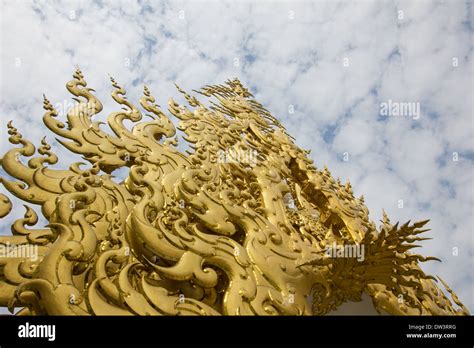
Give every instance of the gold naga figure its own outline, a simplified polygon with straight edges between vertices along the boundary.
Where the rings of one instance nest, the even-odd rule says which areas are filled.
[[[359,301],[365,292],[379,313],[401,315],[468,315],[468,311],[448,286],[440,279],[449,296],[438,287],[438,281],[421,270],[419,263],[433,259],[412,253],[427,221],[392,225],[385,213],[380,228],[370,221],[363,197],[355,198],[350,183],[343,184],[333,178],[328,169],[318,170],[308,156],[308,152],[299,148],[278,120],[270,114],[236,78],[222,85],[206,86],[195,93],[210,98],[207,106],[178,87],[189,105],[185,107],[170,99],[167,110],[179,120],[177,128],[184,133],[191,150],[178,152],[176,127],[161,110],[147,86],[139,102],[144,114],[126,98],[124,89],[112,78],[113,98],[122,108],[110,114],[106,121],[114,134],[104,132],[100,122],[91,119],[104,108],[88,86],[81,71],[77,69],[66,86],[77,102],[67,113],[66,124],[58,118],[58,112],[45,96],[43,121],[47,128],[63,139],[58,141],[67,149],[82,156],[89,164],[74,162],[66,171],[51,168],[59,160],[44,138],[37,150],[9,121],[8,126],[9,140],[14,146],[1,157],[1,167],[11,178],[0,178],[5,189],[22,201],[40,206],[48,225],[34,230],[38,215],[28,204],[24,217],[12,223],[12,236],[0,235],[0,245],[4,253],[0,259],[0,305],[26,315],[326,315],[348,301]],[[12,209],[11,200],[0,194],[0,217],[6,217]],[[113,171],[123,167],[129,168],[127,178],[121,182],[113,177]],[[35,256],[19,253],[19,248],[34,251]],[[124,121],[134,124],[131,130],[124,126]]]

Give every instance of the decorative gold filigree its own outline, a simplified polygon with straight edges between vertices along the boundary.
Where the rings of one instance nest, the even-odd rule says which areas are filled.
[[[318,170],[303,150],[297,147],[278,120],[267,111],[237,79],[215,86],[207,86],[196,93],[215,98],[208,107],[178,87],[193,110],[169,100],[169,112],[179,120],[178,128],[192,149],[186,155],[177,150],[177,131],[172,121],[161,111],[149,89],[145,87],[139,103],[150,119],[144,122],[141,110],[127,100],[124,89],[112,78],[112,97],[123,109],[109,115],[106,121],[115,135],[108,134],[91,118],[102,111],[102,104],[88,87],[81,71],[77,70],[66,87],[78,103],[67,112],[67,123],[59,120],[57,111],[45,96],[43,121],[50,130],[64,139],[59,142],[70,151],[82,155],[90,164],[73,163],[68,170],[49,169],[58,159],[44,138],[38,150],[8,122],[9,141],[15,146],[0,159],[3,170],[18,181],[0,178],[5,188],[21,200],[39,206],[49,225],[40,229],[26,229],[39,221],[35,211],[28,206],[24,217],[12,225],[13,236],[0,236],[0,245],[36,246],[37,257],[0,257],[0,305],[23,308],[18,314],[81,315],[292,315],[326,314],[346,301],[359,301],[364,292],[370,295],[377,311],[395,314],[468,314],[467,310],[443,281],[452,301],[436,286],[436,280],[422,271],[418,264],[430,259],[411,253],[427,221],[392,225],[386,215],[379,229],[369,219],[363,198],[354,198],[350,183],[344,185],[334,179],[328,169]],[[329,257],[327,251],[331,245],[360,248],[364,253],[363,260],[349,257]],[[5,217],[13,208],[7,196],[0,194],[0,217]],[[113,172],[122,167],[130,168],[124,182],[114,181]],[[131,130],[124,126],[124,120],[133,123]],[[20,160],[30,156],[27,166]],[[232,151],[232,156],[220,156],[227,151]]]

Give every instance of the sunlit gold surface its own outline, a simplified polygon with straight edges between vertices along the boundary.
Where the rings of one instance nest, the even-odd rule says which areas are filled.
[[[207,86],[197,93],[214,99],[209,108],[180,89],[191,109],[169,100],[168,111],[179,120],[179,127],[193,150],[186,154],[178,152],[175,126],[154,102],[154,98],[146,86],[140,104],[149,119],[125,97],[125,90],[112,79],[112,97],[123,109],[109,115],[107,121],[114,134],[108,134],[91,117],[102,110],[102,104],[87,86],[81,71],[77,70],[67,86],[78,102],[67,114],[67,122],[59,121],[57,112],[48,99],[44,99],[44,124],[63,139],[58,141],[69,150],[83,156],[90,164],[73,163],[67,171],[50,169],[58,160],[44,138],[38,150],[9,123],[9,141],[16,146],[3,156],[1,164],[5,172],[20,181],[0,180],[8,191],[25,202],[38,205],[49,224],[41,229],[26,229],[37,222],[36,213],[26,205],[25,218],[16,221],[12,227],[13,236],[0,236],[0,244],[38,245],[38,259],[18,258],[0,258],[0,306],[23,307],[19,314],[94,315],[295,315],[326,314],[346,301],[359,301],[363,292],[370,294],[377,311],[393,314],[468,314],[467,310],[444,283],[453,300],[444,295],[433,277],[425,275],[417,264],[430,259],[410,253],[426,221],[400,226],[391,224],[386,215],[380,229],[369,219],[363,198],[354,198],[350,184],[334,180],[327,168],[317,170],[305,151],[298,148],[282,126],[236,79],[221,86]],[[332,244],[364,246],[365,259],[328,257],[324,251]],[[243,154],[257,154],[250,160],[222,160],[221,155],[231,150]],[[8,198],[0,194],[0,217],[7,216],[13,208]],[[119,167],[129,167],[129,175],[123,183],[110,176]],[[124,126],[125,119],[134,124],[131,130]],[[26,166],[25,157],[31,157]]]

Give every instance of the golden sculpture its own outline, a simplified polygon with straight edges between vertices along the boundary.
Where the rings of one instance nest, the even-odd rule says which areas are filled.
[[[21,200],[38,205],[49,224],[42,229],[27,229],[39,220],[34,210],[27,206],[24,217],[12,225],[13,236],[0,236],[0,244],[7,252],[0,260],[0,305],[21,308],[19,315],[325,315],[347,301],[359,301],[364,292],[370,295],[378,312],[401,315],[465,315],[469,312],[441,279],[452,300],[436,285],[436,280],[422,271],[418,264],[431,259],[411,253],[426,221],[392,225],[385,213],[380,229],[369,219],[363,197],[354,198],[350,185],[334,180],[327,168],[317,170],[305,151],[298,148],[282,126],[236,79],[217,86],[208,86],[195,93],[217,98],[207,107],[195,98],[178,88],[194,111],[169,100],[169,112],[180,120],[178,129],[184,132],[192,150],[186,155],[177,151],[176,127],[159,108],[147,87],[139,103],[151,120],[142,121],[142,112],[125,98],[125,90],[112,79],[112,97],[123,109],[109,115],[107,121],[115,135],[106,134],[92,117],[102,110],[102,103],[93,95],[79,68],[66,87],[78,103],[68,111],[66,125],[59,120],[57,109],[44,97],[44,125],[66,140],[57,140],[69,150],[83,156],[91,165],[75,163],[66,170],[49,169],[59,160],[43,137],[35,157],[35,146],[8,123],[9,142],[16,145],[3,156],[1,164],[5,172],[19,181],[0,178],[4,187]],[[113,171],[122,167],[130,167],[128,177],[120,183],[113,180]],[[10,253],[16,247],[36,247],[36,257]],[[0,195],[0,218],[12,210],[10,199]],[[125,119],[135,124],[130,131],[123,125]],[[358,254],[357,258],[343,253],[352,248]],[[22,163],[22,157],[31,157],[27,165]]]

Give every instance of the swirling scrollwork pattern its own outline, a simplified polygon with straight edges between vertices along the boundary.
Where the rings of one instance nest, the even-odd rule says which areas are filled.
[[[451,299],[438,287],[437,280],[422,271],[418,263],[432,259],[411,252],[427,221],[392,225],[386,215],[379,229],[369,218],[363,197],[355,198],[351,186],[334,179],[328,169],[318,170],[277,119],[270,114],[237,79],[215,86],[207,86],[195,92],[210,99],[210,107],[177,87],[188,103],[188,108],[170,99],[167,110],[178,119],[177,127],[156,103],[148,87],[144,88],[139,108],[127,100],[125,89],[112,79],[112,96],[122,110],[109,114],[107,122],[113,134],[106,133],[92,117],[102,111],[103,106],[78,69],[66,87],[78,103],[67,112],[65,123],[59,119],[59,113],[45,96],[43,121],[47,128],[62,138],[59,142],[67,149],[82,156],[89,164],[72,163],[67,171],[51,169],[59,160],[44,138],[38,149],[21,135],[12,122],[8,123],[9,142],[14,145],[1,159],[1,166],[9,177],[0,178],[4,188],[22,201],[39,206],[49,225],[39,229],[29,229],[39,221],[35,211],[27,204],[25,215],[12,225],[12,236],[0,236],[0,246],[35,247],[35,257],[5,255],[0,258],[0,305],[19,309],[22,315],[324,315],[347,301],[359,301],[363,293],[371,295],[376,310],[392,314],[411,315],[468,314],[467,310],[448,286],[441,280]],[[328,256],[328,246],[363,247],[364,259]],[[3,193],[0,197],[0,218],[12,212],[12,202]],[[177,149],[177,128],[192,148],[184,154]],[[125,181],[114,180],[113,173],[120,168],[129,168]],[[131,130],[125,126],[124,120],[132,124]],[[31,158],[23,165],[22,158]]]

